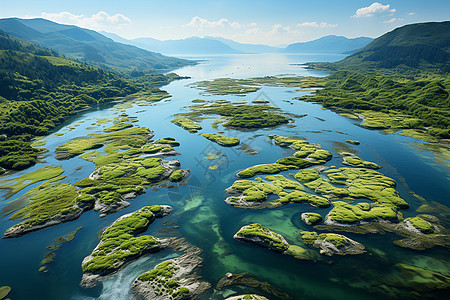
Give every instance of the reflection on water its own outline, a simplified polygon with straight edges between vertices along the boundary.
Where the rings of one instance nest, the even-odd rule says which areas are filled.
[[[448,252],[439,248],[422,252],[407,251],[391,243],[400,237],[391,234],[347,235],[365,245],[370,253],[357,257],[335,257],[318,262],[305,262],[252,245],[235,241],[232,237],[242,225],[258,222],[282,234],[291,242],[302,245],[298,239],[299,231],[312,229],[299,220],[301,212],[318,212],[324,216],[328,210],[314,208],[308,205],[290,205],[274,210],[248,210],[230,207],[224,201],[226,194],[224,190],[234,182],[237,171],[253,165],[273,162],[280,158],[291,155],[293,150],[273,145],[265,135],[272,134],[302,137],[333,153],[333,158],[326,165],[343,166],[339,151],[357,153],[360,157],[384,166],[381,172],[400,183],[397,188],[400,194],[414,209],[404,210],[404,215],[413,215],[418,207],[441,218],[448,219],[448,214],[438,214],[444,209],[433,209],[449,203],[448,166],[432,159],[426,150],[411,147],[414,140],[400,136],[385,135],[356,126],[360,122],[348,119],[314,104],[291,100],[310,91],[299,92],[294,88],[265,87],[261,90],[274,106],[297,115],[307,115],[301,118],[293,117],[294,122],[288,126],[250,131],[229,130],[220,125],[215,130],[212,119],[202,120],[202,133],[223,131],[225,135],[241,138],[242,146],[229,148],[221,147],[196,134],[192,134],[169,122],[173,116],[195,99],[242,101],[248,103],[258,98],[259,92],[241,96],[205,96],[187,85],[195,81],[223,77],[241,78],[282,74],[325,76],[327,72],[303,69],[299,64],[309,61],[331,61],[342,59],[343,55],[308,55],[259,54],[198,57],[205,60],[195,66],[186,67],[176,71],[180,75],[194,78],[174,82],[163,88],[173,95],[171,100],[158,103],[153,106],[124,105],[103,107],[82,113],[60,127],[64,136],[48,135],[45,147],[50,149],[45,162],[10,176],[14,177],[47,165],[62,165],[66,182],[73,183],[88,176],[95,168],[93,164],[78,157],[65,161],[57,161],[54,157],[54,148],[78,136],[83,136],[110,126],[113,119],[124,110],[129,116],[138,118],[136,125],[147,127],[156,132],[154,139],[171,136],[182,143],[177,149],[182,168],[191,170],[188,181],[170,188],[148,189],[146,193],[133,200],[129,208],[101,219],[94,211],[86,212],[77,220],[39,231],[14,240],[0,240],[1,271],[0,284],[13,286],[13,299],[127,299],[131,282],[139,275],[172,254],[163,252],[140,259],[109,278],[97,290],[83,291],[79,287],[81,276],[81,262],[97,244],[99,232],[120,216],[150,204],[167,204],[174,207],[173,213],[150,226],[147,233],[157,236],[170,235],[174,226],[188,241],[204,250],[201,274],[214,285],[227,272],[250,272],[259,280],[267,281],[300,299],[363,299],[396,298],[397,294],[384,294],[392,289],[380,280],[388,274],[400,274],[394,265],[400,262],[449,274]],[[85,226],[72,241],[67,243],[52,263],[47,266],[49,273],[38,273],[39,263],[45,253],[45,247],[61,234],[75,230],[78,226]],[[0,220],[0,230],[4,231],[15,223],[2,216]],[[224,293],[215,291],[211,299],[223,299]],[[348,139],[361,141],[361,145],[356,146],[345,143]],[[0,207],[4,212],[9,204],[2,198]],[[216,159],[204,159],[211,155],[221,156]],[[424,201],[431,205],[423,208]],[[30,187],[16,196],[25,193]]]

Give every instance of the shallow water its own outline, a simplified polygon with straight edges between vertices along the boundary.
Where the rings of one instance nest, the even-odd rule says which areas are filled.
[[[296,92],[294,88],[263,87],[260,91],[243,96],[205,96],[187,84],[202,80],[224,77],[243,78],[282,74],[326,76],[327,72],[303,69],[299,64],[310,61],[333,61],[341,59],[343,55],[302,55],[265,54],[261,55],[234,55],[187,58],[206,59],[198,65],[175,70],[177,74],[193,78],[174,82],[164,87],[173,97],[151,106],[118,106],[101,107],[82,113],[60,127],[61,137],[54,134],[42,138],[48,142],[44,147],[49,149],[44,162],[1,179],[13,178],[47,165],[62,165],[66,182],[73,183],[88,176],[95,168],[94,164],[78,157],[58,162],[54,157],[54,148],[76,137],[99,131],[111,125],[112,121],[100,124],[94,122],[103,119],[113,119],[124,110],[130,116],[138,117],[137,125],[147,127],[155,131],[155,139],[170,136],[175,138],[182,144],[177,149],[182,167],[191,169],[188,184],[171,188],[148,189],[146,193],[133,200],[128,208],[103,218],[93,211],[86,212],[77,220],[29,234],[16,239],[0,240],[0,285],[12,286],[11,299],[126,299],[129,292],[128,287],[136,277],[173,254],[166,251],[140,259],[128,266],[95,289],[84,290],[79,287],[81,276],[81,260],[91,252],[98,242],[98,232],[120,216],[150,204],[167,204],[174,207],[172,214],[153,223],[146,233],[161,236],[183,235],[191,243],[203,249],[204,266],[201,273],[214,286],[226,272],[248,272],[258,279],[269,282],[298,299],[379,299],[381,294],[372,293],[369,287],[373,279],[396,271],[394,265],[401,262],[450,274],[448,252],[439,248],[421,252],[403,249],[391,244],[396,235],[365,235],[347,234],[347,236],[365,244],[371,254],[352,257],[334,257],[324,262],[303,262],[259,247],[233,240],[233,236],[242,225],[258,222],[282,234],[291,242],[302,245],[298,239],[299,231],[310,229],[299,220],[301,212],[314,211],[325,215],[328,210],[314,208],[306,205],[290,205],[272,210],[245,210],[228,206],[224,201],[226,194],[224,190],[234,182],[236,171],[256,164],[269,163],[294,152],[271,144],[267,134],[298,136],[320,145],[333,153],[333,159],[325,165],[343,166],[337,148],[347,147],[364,159],[382,165],[380,172],[396,180],[399,193],[412,207],[403,211],[404,216],[411,216],[422,203],[418,195],[429,201],[434,201],[450,206],[449,168],[441,161],[433,159],[433,154],[414,146],[416,140],[398,135],[387,135],[357,126],[361,121],[350,120],[317,105],[291,99],[308,92]],[[221,147],[196,134],[192,134],[169,122],[175,114],[180,112],[196,98],[211,100],[251,101],[264,98],[284,111],[308,116],[294,119],[293,125],[252,131],[229,130],[218,126],[227,135],[239,138],[259,153],[255,155],[246,154],[236,147],[228,148]],[[83,226],[74,239],[55,251],[55,261],[47,266],[48,273],[38,273],[41,260],[55,239],[74,230]],[[0,231],[4,231],[16,223],[2,216],[0,220]],[[207,119],[201,122],[203,129],[200,133],[217,132],[210,127],[213,120]],[[344,144],[347,139],[361,141],[359,146]],[[223,292],[216,292],[209,299],[223,299]],[[220,159],[210,160],[203,158],[212,154],[220,154]],[[15,198],[32,188],[35,184],[18,193]],[[7,206],[7,201],[2,199],[0,210]],[[217,170],[208,169],[217,164]]]

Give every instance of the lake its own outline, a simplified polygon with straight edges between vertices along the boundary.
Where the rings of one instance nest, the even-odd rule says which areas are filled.
[[[103,282],[102,286],[87,291],[79,287],[82,273],[81,262],[97,245],[99,232],[119,217],[147,205],[166,204],[174,208],[172,214],[151,224],[146,233],[160,237],[177,235],[185,237],[189,242],[203,249],[204,260],[201,275],[214,286],[228,272],[236,273],[249,272],[259,280],[268,282],[298,299],[374,299],[395,297],[372,290],[373,282],[389,274],[398,274],[395,264],[402,263],[437,271],[450,276],[448,251],[437,247],[424,251],[414,251],[396,246],[392,242],[400,237],[390,234],[345,235],[364,244],[370,254],[358,256],[333,257],[325,262],[300,261],[257,246],[233,240],[233,235],[244,225],[257,222],[285,236],[290,242],[300,244],[299,231],[312,229],[299,220],[302,212],[320,212],[323,216],[331,209],[320,209],[305,205],[290,204],[276,209],[249,210],[231,207],[224,202],[227,195],[225,191],[236,179],[237,171],[254,165],[273,162],[280,158],[294,154],[292,149],[274,146],[267,135],[271,134],[302,137],[332,152],[334,158],[325,165],[342,167],[342,159],[337,149],[347,148],[362,158],[383,166],[380,172],[396,181],[398,194],[410,204],[410,208],[401,212],[405,217],[417,215],[416,209],[425,202],[433,201],[450,206],[449,161],[441,160],[419,146],[422,141],[396,134],[387,135],[377,130],[369,130],[359,126],[362,121],[348,119],[318,105],[291,99],[310,92],[283,87],[263,87],[259,91],[244,95],[206,96],[188,84],[199,81],[225,77],[236,78],[283,75],[328,76],[328,72],[304,69],[300,64],[312,61],[334,61],[342,59],[344,55],[280,54],[190,56],[185,58],[200,60],[200,64],[173,71],[190,79],[176,81],[162,88],[170,93],[173,97],[150,106],[140,106],[124,103],[84,111],[59,127],[56,132],[43,138],[49,151],[42,162],[31,168],[0,179],[13,178],[48,165],[62,165],[66,182],[74,183],[88,176],[95,168],[94,164],[77,157],[63,161],[56,160],[54,151],[56,147],[76,137],[100,131],[112,125],[112,121],[96,123],[100,119],[113,119],[123,112],[138,119],[134,125],[147,127],[155,132],[155,139],[171,136],[182,144],[176,150],[182,154],[171,159],[180,159],[182,169],[190,169],[191,173],[187,184],[171,188],[147,189],[146,193],[131,201],[131,206],[119,212],[100,219],[98,212],[88,211],[77,220],[28,234],[20,238],[0,240],[0,285],[12,286],[11,299],[127,299],[129,287],[136,277],[161,262],[178,255],[167,251],[149,255],[134,262]],[[225,135],[237,138],[259,153],[252,155],[237,147],[225,148],[213,143],[196,133],[190,133],[170,122],[177,113],[186,112],[193,99],[243,101],[266,100],[283,111],[308,116],[294,119],[293,123],[275,128],[246,131],[231,130],[218,126]],[[74,240],[62,245],[52,263],[47,265],[47,273],[38,272],[41,261],[55,239],[80,227],[85,227],[77,233]],[[12,201],[40,183],[36,183],[23,190],[10,199],[5,199],[6,191],[0,190],[2,214],[0,228],[2,232],[18,222],[8,220],[6,207]],[[237,291],[224,289],[207,295],[205,299],[221,299]],[[213,119],[204,119],[201,124],[203,128],[199,133],[218,132],[211,127]],[[358,146],[346,144],[344,140],[357,140],[362,143]],[[210,160],[204,158],[212,154],[220,155],[220,159]],[[440,222],[448,224],[448,217]]]

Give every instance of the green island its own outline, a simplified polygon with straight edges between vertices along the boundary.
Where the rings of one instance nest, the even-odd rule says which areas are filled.
[[[244,295],[232,296],[225,299],[226,300],[269,300],[266,297],[255,294],[246,294]]]
[[[266,77],[261,77],[245,79],[219,78],[209,81],[203,81],[192,84],[197,88],[203,90],[208,94],[216,95],[239,94],[244,94],[258,91],[263,86],[290,87],[310,88],[315,87],[322,87],[326,81],[319,77],[306,77],[302,76],[292,77],[286,77],[264,76]],[[264,103],[259,101],[255,103]]]
[[[190,119],[188,118],[177,118],[170,121],[173,123],[192,133],[195,133],[202,129],[202,127]]]
[[[330,201],[323,197],[305,192],[303,186],[298,182],[285,178],[283,175],[265,176],[266,183],[261,179],[263,178],[258,177],[253,180],[238,180],[234,182],[232,186],[225,190],[232,195],[225,200],[226,203],[232,206],[238,207],[259,208],[273,208],[292,203],[309,204],[313,206],[325,208],[330,206]],[[267,202],[265,202],[270,194],[279,196],[278,199]]]
[[[48,180],[59,176],[65,171],[59,166],[46,166],[13,179],[5,180],[0,180],[0,189],[6,189],[10,190],[5,196],[7,199],[28,186],[38,182]]]
[[[212,133],[203,133],[205,134],[201,134],[201,135],[209,140],[214,142],[222,146],[229,147],[235,146],[240,144],[240,140],[238,138],[228,137],[224,135],[220,134]]]
[[[4,233],[4,238],[17,237],[30,232],[76,219],[85,211],[92,209],[101,213],[100,217],[116,212],[130,205],[128,201],[145,192],[144,187],[155,185],[165,180],[171,180],[170,176],[180,165],[179,160],[167,161],[157,157],[144,158],[139,156],[148,153],[166,155],[174,155],[178,154],[170,145],[180,145],[173,138],[167,137],[156,141],[165,144],[151,143],[150,140],[153,135],[147,128],[135,127],[107,133],[97,134],[72,140],[56,148],[57,155],[62,159],[81,154],[96,145],[107,145],[104,149],[105,154],[95,151],[91,151],[82,155],[82,158],[95,163],[97,168],[90,176],[73,184],[57,182],[62,177],[56,177],[45,182],[29,191],[19,200],[27,204],[10,217],[10,219],[26,219],[10,228]],[[188,172],[184,171],[181,176],[186,177]],[[177,173],[172,177],[177,179]],[[62,172],[58,168],[56,172]],[[125,150],[120,153],[119,149]]]
[[[140,275],[133,283],[131,289],[134,295],[142,296],[146,299],[164,300],[167,299],[195,299],[206,290],[212,286],[207,282],[202,280],[197,274],[197,270],[203,260],[200,256],[202,250],[192,245],[186,249],[184,254],[176,258],[161,263],[151,270]]]
[[[230,128],[244,129],[267,128],[289,123],[291,119],[283,115],[276,107],[263,104],[257,104],[251,105],[236,103],[231,103],[227,101],[218,100],[192,105],[188,107],[192,110],[190,112],[179,114],[182,116],[200,118],[210,115],[217,115],[223,117],[215,121],[216,125],[223,122],[223,126]],[[179,122],[187,118],[171,120]]]
[[[20,170],[28,168],[36,163],[40,154],[45,150],[31,145],[33,137],[46,135],[71,116],[83,110],[102,104],[139,99],[154,101],[158,101],[169,96],[166,92],[162,91],[157,87],[182,78],[174,73],[163,75],[144,75],[131,78],[118,73],[71,60],[56,52],[25,40],[19,39],[2,31],[0,31],[0,80],[3,87],[0,91],[0,167],[5,169]]]
[[[354,145],[360,145],[360,142],[356,140],[345,140],[346,143]]]
[[[128,123],[123,122],[119,122],[115,124],[114,125],[107,128],[102,131],[105,132],[112,132],[121,130],[127,128],[133,127],[133,125]]]
[[[323,219],[321,215],[317,213],[307,212],[306,213],[302,213],[301,218],[304,223],[311,226],[311,225],[315,225],[321,222]]]
[[[350,153],[342,152],[344,153],[340,153],[343,155],[343,164],[355,167],[367,168],[372,169],[379,169],[383,167],[373,162],[366,161],[357,156]]]
[[[328,256],[331,256],[335,254],[340,255],[354,255],[366,253],[364,245],[353,240],[343,235],[332,233],[325,233],[317,234],[316,232],[302,231],[301,234],[302,240],[305,244],[313,246],[320,249],[320,254]]]
[[[162,217],[168,215],[172,210],[171,206],[154,205],[144,207],[133,213],[122,216],[104,230],[100,237],[100,242],[95,248],[90,255],[85,258],[82,263],[83,275],[81,286],[93,286],[101,277],[116,271],[131,261],[136,259],[148,253],[159,251],[167,247],[167,242],[161,240],[149,235],[137,235],[146,231],[150,224],[158,217]]]
[[[11,291],[12,290],[10,286],[1,286],[0,289],[0,299],[4,299],[8,296]]]
[[[297,259],[302,260],[311,260],[315,261],[321,259],[315,251],[303,248],[297,245],[293,245],[289,244],[283,236],[258,223],[248,225],[244,226],[233,236],[235,240],[243,241],[249,243],[255,244],[281,254],[293,256]]]

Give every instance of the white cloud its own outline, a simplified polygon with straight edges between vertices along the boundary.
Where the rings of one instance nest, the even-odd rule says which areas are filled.
[[[410,15],[415,15],[416,13],[415,12],[411,12],[407,14],[409,15],[412,16]]]
[[[257,26],[257,23],[253,22],[248,25],[250,26]]]
[[[392,23],[399,20],[400,19],[394,18],[389,19],[382,22],[384,23]]]
[[[197,16],[192,18],[190,22],[182,26],[185,27],[189,27],[196,28],[201,30],[205,28],[213,28],[229,26],[236,29],[240,28],[241,26],[239,23],[235,22],[230,22],[227,18],[223,18],[217,21],[209,21],[206,19],[201,18]]]
[[[74,25],[91,29],[98,30],[114,28],[118,28],[126,25],[131,24],[131,20],[127,17],[121,14],[110,15],[103,11],[101,11],[89,17],[82,15],[75,15],[69,12],[51,13],[42,12],[41,17],[49,20],[60,23]]]
[[[375,15],[386,14],[390,14],[392,15],[395,11],[396,13],[396,9],[390,9],[390,5],[389,4],[385,5],[383,5],[377,2],[375,2],[370,5],[371,6],[359,8],[356,12],[352,17],[356,18],[365,17],[371,17]]]
[[[315,21],[311,22],[306,22],[298,24],[296,25],[299,27],[305,27],[322,28],[329,28],[336,27],[339,25],[335,24],[331,24],[324,22],[318,23]]]

